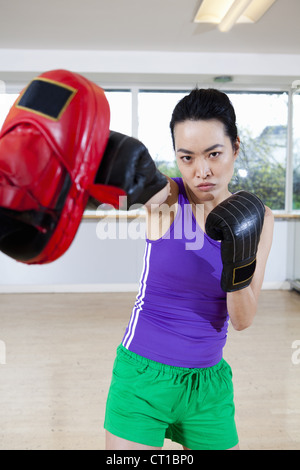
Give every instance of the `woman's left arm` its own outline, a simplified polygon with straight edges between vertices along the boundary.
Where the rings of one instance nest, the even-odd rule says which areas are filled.
[[[254,275],[250,285],[247,287],[238,291],[227,293],[227,307],[231,322],[234,328],[239,331],[243,330],[251,326],[257,310],[258,300],[261,289],[263,283],[266,265],[272,244],[274,223],[274,217],[272,212],[267,206],[266,209],[263,229],[262,231],[257,253],[256,263],[256,267]]]

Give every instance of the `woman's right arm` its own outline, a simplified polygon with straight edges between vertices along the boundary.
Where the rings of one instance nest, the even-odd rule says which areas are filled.
[[[150,214],[152,210],[156,210],[158,206],[159,206],[165,203],[168,203],[168,199],[169,199],[172,193],[171,190],[171,186],[172,188],[174,182],[168,177],[166,177],[168,181],[168,184],[160,191],[153,196],[150,200],[146,202],[145,207]]]
[[[177,210],[178,192],[178,187],[177,183],[167,176],[168,183],[166,187],[152,197],[145,205],[147,217],[147,238],[153,240],[159,239],[166,233],[173,221]]]

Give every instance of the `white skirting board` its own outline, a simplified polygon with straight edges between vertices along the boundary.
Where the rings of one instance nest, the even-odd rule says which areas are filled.
[[[291,288],[296,290],[300,292],[300,280],[291,280],[290,282],[289,280]]]
[[[0,286],[0,294],[10,294],[17,293],[15,294],[34,293],[94,293],[127,292],[138,292],[139,286],[138,284],[73,284],[71,285],[4,285]],[[262,289],[265,290],[289,290],[291,287],[289,280],[284,282],[268,282],[264,283]]]

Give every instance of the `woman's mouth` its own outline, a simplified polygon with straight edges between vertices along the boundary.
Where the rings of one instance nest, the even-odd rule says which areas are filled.
[[[206,192],[204,191],[211,191],[215,186],[215,184],[209,183],[203,183],[197,186],[197,188],[198,190]]]

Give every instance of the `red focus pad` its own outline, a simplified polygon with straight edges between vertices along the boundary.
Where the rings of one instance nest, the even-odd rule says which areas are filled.
[[[20,211],[35,209],[39,210],[41,206],[50,207],[54,203],[57,191],[57,185],[62,176],[63,169],[61,163],[55,156],[50,146],[38,130],[31,125],[22,124],[12,129],[0,142],[0,207],[4,207]],[[47,188],[47,191],[41,191],[41,188]]]
[[[69,247],[75,236],[91,193],[97,193],[97,187],[94,182],[107,142],[109,133],[110,112],[108,102],[102,89],[82,76],[63,70],[55,70],[43,74],[32,81],[22,93],[11,109],[5,121],[0,134],[0,250],[17,260],[29,264],[42,264],[52,262],[61,256]],[[101,202],[109,203],[124,194],[120,189],[110,187],[106,194],[100,186],[98,190],[102,196]]]

